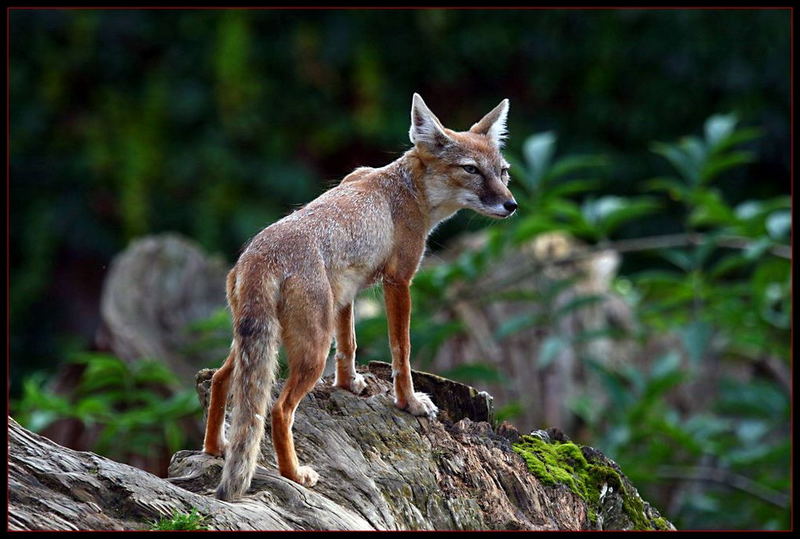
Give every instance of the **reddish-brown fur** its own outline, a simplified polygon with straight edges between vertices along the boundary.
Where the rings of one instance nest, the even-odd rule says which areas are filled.
[[[217,497],[230,500],[242,495],[250,483],[269,399],[278,341],[285,347],[290,373],[271,411],[272,437],[281,475],[310,487],[317,482],[317,473],[305,466],[299,466],[291,432],[296,406],[320,378],[333,336],[336,340],[336,386],[358,393],[364,388],[363,378],[355,370],[355,342],[352,303],[358,290],[380,279],[383,285],[391,346],[396,406],[417,415],[436,415],[436,407],[426,395],[414,392],[410,369],[410,285],[424,252],[426,237],[439,221],[466,207],[494,217],[508,217],[517,206],[507,186],[507,166],[499,151],[508,105],[506,100],[465,133],[445,129],[415,93],[410,136],[415,146],[394,162],[380,169],[358,168],[341,183],[301,209],[269,227],[254,237],[227,278],[227,295],[233,318],[234,338],[228,358],[212,379],[204,452],[227,457]],[[233,389],[230,445],[223,438],[223,417],[229,389]]]

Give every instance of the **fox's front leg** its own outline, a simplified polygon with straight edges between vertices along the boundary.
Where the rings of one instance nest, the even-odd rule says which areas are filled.
[[[395,283],[384,281],[384,294],[387,312],[389,335],[392,357],[392,372],[394,381],[395,399],[396,406],[417,416],[427,415],[432,418],[436,416],[438,410],[427,394],[414,392],[410,366],[410,327],[411,297],[408,283]]]
[[[336,320],[336,371],[334,383],[334,387],[340,387],[358,395],[365,389],[366,383],[363,376],[355,371],[355,357],[356,345],[352,303],[339,310]]]

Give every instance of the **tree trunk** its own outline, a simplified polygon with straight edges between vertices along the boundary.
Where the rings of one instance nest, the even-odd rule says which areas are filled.
[[[442,411],[436,421],[415,417],[394,407],[391,396],[390,365],[372,362],[363,370],[369,386],[361,397],[332,387],[329,379],[324,379],[299,406],[293,430],[300,462],[319,471],[320,483],[310,490],[278,476],[269,433],[265,436],[259,467],[247,496],[233,504],[213,498],[224,460],[193,450],[180,451],[173,456],[167,480],[91,453],[74,451],[24,429],[9,417],[9,528],[13,530],[117,530],[148,529],[155,520],[196,509],[210,529],[228,530],[503,529],[675,529],[642,499],[614,463],[590,447],[579,448],[587,463],[605,471],[596,483],[581,483],[582,489],[555,482],[513,448],[527,438],[505,423],[493,429],[490,396],[467,386],[429,374],[414,372],[415,387],[430,394]],[[533,433],[552,447],[566,447],[568,440],[555,430]],[[205,405],[212,370],[206,369],[197,374],[199,396]],[[569,460],[579,478],[577,461]]]

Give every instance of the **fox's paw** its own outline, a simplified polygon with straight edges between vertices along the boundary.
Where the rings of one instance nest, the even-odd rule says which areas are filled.
[[[351,391],[357,395],[361,394],[365,390],[367,386],[366,380],[362,374],[356,373],[351,382]]]
[[[338,387],[346,390],[358,395],[362,393],[366,387],[366,382],[363,376],[359,373],[355,373],[353,377],[350,379],[342,382],[338,381],[334,381],[334,387]]]
[[[319,477],[318,473],[309,466],[299,466],[297,472],[297,478],[296,482],[308,488],[312,487],[317,484]]]
[[[428,416],[431,420],[435,418],[438,412],[438,409],[431,399],[429,395],[421,392],[415,392],[411,398],[409,398],[407,404],[404,409],[413,415],[418,416]]]
[[[215,443],[204,446],[203,451],[207,454],[218,457],[222,457],[225,453],[228,446],[228,441],[223,437]]]

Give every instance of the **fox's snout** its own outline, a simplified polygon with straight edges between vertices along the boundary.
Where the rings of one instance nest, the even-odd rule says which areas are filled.
[[[477,211],[495,218],[506,218],[511,216],[518,208],[518,204],[509,189],[501,181],[495,181],[487,185],[483,183],[481,191],[478,192],[478,196],[479,206],[470,206]]]
[[[513,198],[509,199],[502,203],[502,207],[496,216],[502,218],[506,218],[511,216],[515,212],[518,207],[517,203]]]
[[[491,201],[480,199],[480,204],[478,207],[472,206],[476,211],[495,218],[506,218],[512,215],[518,207],[518,205],[513,196],[510,198],[505,198],[505,197]]]

